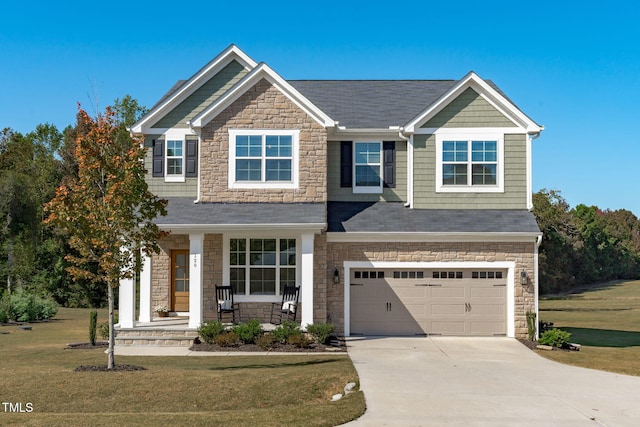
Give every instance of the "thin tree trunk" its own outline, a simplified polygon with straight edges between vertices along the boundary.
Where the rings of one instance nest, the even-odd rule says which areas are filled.
[[[11,294],[12,288],[12,284],[13,264],[12,245],[12,241],[10,237],[8,243],[8,265],[7,271],[8,269],[7,280],[7,290],[8,294]]]
[[[108,357],[108,362],[107,369],[115,369],[114,350],[115,343],[114,330],[114,296],[113,287],[108,283],[108,299],[109,321],[109,334]]]

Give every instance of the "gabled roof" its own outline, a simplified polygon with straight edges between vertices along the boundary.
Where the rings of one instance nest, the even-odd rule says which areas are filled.
[[[245,69],[250,70],[256,67],[257,63],[236,46],[232,44],[192,76],[189,80],[183,81],[179,81],[155,106],[143,117],[130,128],[133,133],[142,133],[192,94],[212,77],[234,60],[241,64]]]
[[[326,127],[330,127],[334,126],[334,120],[310,101],[293,86],[286,81],[267,65],[262,62],[255,68],[215,102],[191,120],[191,126],[198,128],[204,126],[222,111],[229,106],[261,80],[265,79],[273,85],[293,102],[321,125]]]

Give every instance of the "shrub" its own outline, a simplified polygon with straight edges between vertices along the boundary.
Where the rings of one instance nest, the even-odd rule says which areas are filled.
[[[210,321],[202,324],[198,329],[198,334],[206,343],[211,344],[215,343],[215,338],[223,332],[225,331],[225,325],[218,321]]]
[[[271,333],[266,333],[256,339],[256,345],[261,349],[265,351],[273,349],[276,343],[276,341]]]
[[[313,342],[305,333],[301,332],[289,336],[288,340],[288,343],[298,348],[308,348],[311,344]]]
[[[553,329],[554,323],[552,322],[547,322],[540,320],[538,323],[538,330],[540,335],[549,330]]]
[[[8,315],[8,305],[7,301],[5,298],[1,299],[0,300],[0,323],[5,323],[9,320]]]
[[[8,319],[14,320],[20,322],[29,322],[48,319],[54,316],[57,312],[58,308],[57,303],[50,298],[40,297],[22,290],[17,291],[8,297],[8,301],[6,315]]]
[[[554,328],[543,333],[540,337],[539,342],[540,344],[549,345],[557,347],[561,347],[567,344],[569,339],[571,335],[570,333],[556,328]]]
[[[536,313],[531,311],[527,311],[526,314],[526,320],[527,324],[528,336],[529,341],[534,341],[534,340],[536,336]]]
[[[219,345],[221,347],[230,347],[234,346],[238,343],[239,339],[238,334],[233,331],[225,331],[215,336],[214,340],[215,344]]]
[[[231,331],[235,332],[240,340],[241,341],[246,344],[254,344],[257,338],[264,334],[264,331],[261,324],[259,320],[253,319],[246,323],[235,325],[231,328]]]
[[[89,336],[90,345],[94,346],[96,345],[96,341],[97,319],[98,315],[97,311],[91,311],[90,314]]]
[[[107,322],[103,322],[98,325],[98,331],[103,340],[108,340],[109,338],[109,323]],[[118,315],[117,313],[114,313],[114,324],[116,324],[119,322]]]
[[[312,337],[316,343],[321,344],[325,344],[330,336],[334,331],[334,325],[331,323],[318,323],[314,324],[307,325],[307,331]]]
[[[280,343],[284,343],[288,342],[289,337],[296,334],[300,334],[301,332],[299,325],[297,323],[289,321],[284,322],[271,332],[274,338],[274,340]]]

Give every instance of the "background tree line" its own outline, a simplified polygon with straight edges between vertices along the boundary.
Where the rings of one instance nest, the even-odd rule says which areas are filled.
[[[546,294],[563,292],[579,285],[603,282],[616,279],[640,279],[640,220],[631,212],[624,209],[614,210],[602,210],[596,206],[587,206],[581,203],[572,209],[557,190],[542,190],[533,195],[534,214],[544,235],[539,254],[540,292]]]
[[[89,126],[82,114],[77,114],[75,125],[69,126],[62,131],[50,124],[39,124],[35,130],[24,135],[9,128],[2,130],[0,134],[0,294],[20,290],[39,295],[50,295],[61,305],[73,307],[103,307],[107,301],[107,287],[103,284],[88,280],[73,280],[67,269],[71,266],[65,257],[70,254],[74,255],[66,240],[49,225],[42,223],[46,216],[43,206],[53,198],[58,187],[78,174],[78,165],[74,155],[78,137],[87,133]],[[112,107],[121,133],[128,135],[127,128],[137,121],[147,110],[127,94],[122,100],[116,99]]]

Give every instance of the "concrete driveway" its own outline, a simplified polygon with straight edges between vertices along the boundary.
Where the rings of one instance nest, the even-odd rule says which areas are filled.
[[[367,411],[360,419],[347,424],[353,426],[635,426],[640,425],[640,378],[562,365],[540,357],[515,340],[507,338],[456,338],[452,337],[398,338],[349,338],[349,353],[360,377],[360,385],[366,399]]]

